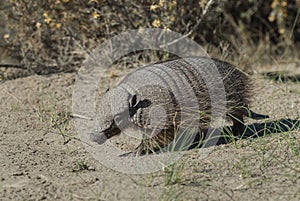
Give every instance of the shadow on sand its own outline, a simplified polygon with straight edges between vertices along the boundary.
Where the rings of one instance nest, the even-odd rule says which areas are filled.
[[[226,127],[224,128],[221,136],[217,135],[208,140],[204,145],[205,148],[206,147],[231,143],[234,141],[242,139],[263,137],[268,135],[280,133],[297,130],[300,130],[300,119],[280,119],[280,120],[265,122],[267,123],[256,123],[248,125],[246,125],[246,128],[241,136],[235,136],[231,133],[232,127]],[[199,148],[199,146],[201,140],[199,138],[199,134],[194,141],[193,145],[189,149]],[[213,132],[210,136],[214,136]],[[203,147],[203,146],[200,146],[202,149]]]
[[[281,71],[278,71],[274,72],[268,72],[261,74],[268,79],[273,80],[277,82],[285,83],[288,82],[292,82],[299,83],[300,81],[300,75],[288,75],[288,73],[283,71],[279,72]]]

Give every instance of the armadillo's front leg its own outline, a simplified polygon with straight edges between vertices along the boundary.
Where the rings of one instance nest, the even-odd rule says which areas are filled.
[[[161,147],[163,146],[163,144],[159,145],[157,141],[153,141],[153,139],[148,139],[146,140],[142,140],[142,141],[139,146],[135,148],[136,149],[131,152],[130,152],[120,155],[121,157],[130,156],[136,156],[147,155],[155,153],[155,151],[159,150],[157,147],[158,147]],[[153,145],[153,144],[156,144],[157,148],[154,146]]]
[[[150,138],[142,140],[140,144],[134,151],[120,155],[123,156],[138,156],[152,154],[158,151],[162,151],[162,149],[170,143],[174,138],[174,129],[172,128],[168,130],[162,130],[156,135]]]
[[[145,147],[145,143],[143,142],[141,142],[139,146],[134,149],[136,150],[134,150],[131,152],[130,152],[120,155],[120,157],[133,157],[140,156],[145,154],[148,155],[149,153],[149,149],[146,149]]]

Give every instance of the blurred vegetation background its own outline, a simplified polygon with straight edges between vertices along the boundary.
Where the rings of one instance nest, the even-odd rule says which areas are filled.
[[[189,37],[205,47],[208,53],[215,57],[228,60],[237,64],[245,65],[256,62],[271,62],[289,59],[294,60],[299,57],[300,37],[300,0],[243,0],[238,1],[226,0],[217,0],[213,1],[205,0],[138,0],[38,0],[34,1],[28,0],[1,0],[0,5],[1,28],[0,33],[0,55],[2,67],[14,66],[27,69],[31,72],[40,73],[44,70],[52,70],[68,72],[77,70],[84,59],[85,54],[104,41],[115,35],[130,29],[138,29],[154,27],[175,31],[184,34],[188,33]],[[206,15],[202,13],[207,8]]]

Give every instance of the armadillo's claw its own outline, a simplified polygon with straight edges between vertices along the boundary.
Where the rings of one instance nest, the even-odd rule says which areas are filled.
[[[145,152],[144,145],[142,142],[134,151],[126,153],[119,155],[119,157],[134,157],[141,156],[146,154],[147,155],[150,153],[146,151]]]

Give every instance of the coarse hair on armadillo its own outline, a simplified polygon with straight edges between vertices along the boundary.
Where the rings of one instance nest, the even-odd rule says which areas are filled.
[[[252,85],[250,80],[247,75],[229,63],[215,59],[204,57],[187,57],[149,65],[138,69],[128,75],[114,88],[108,91],[100,97],[98,107],[99,107],[98,118],[99,124],[98,133],[93,134],[92,139],[100,143],[113,136],[120,134],[121,130],[128,127],[132,127],[137,129],[141,129],[148,133],[147,136],[133,153],[138,155],[148,153],[167,146],[174,140],[175,136],[179,129],[185,130],[192,128],[191,130],[200,132],[209,128],[213,109],[218,113],[224,113],[221,108],[226,107],[226,114],[233,122],[233,133],[238,134],[244,128],[243,117],[246,116],[251,117],[248,107],[250,103]],[[220,98],[219,92],[223,89],[225,91],[225,95],[224,99]],[[212,108],[212,101],[214,101],[218,107]],[[217,74],[212,70],[217,69]],[[212,94],[211,89],[216,90]],[[268,117],[262,115],[256,117]],[[189,135],[187,131],[184,135]]]

